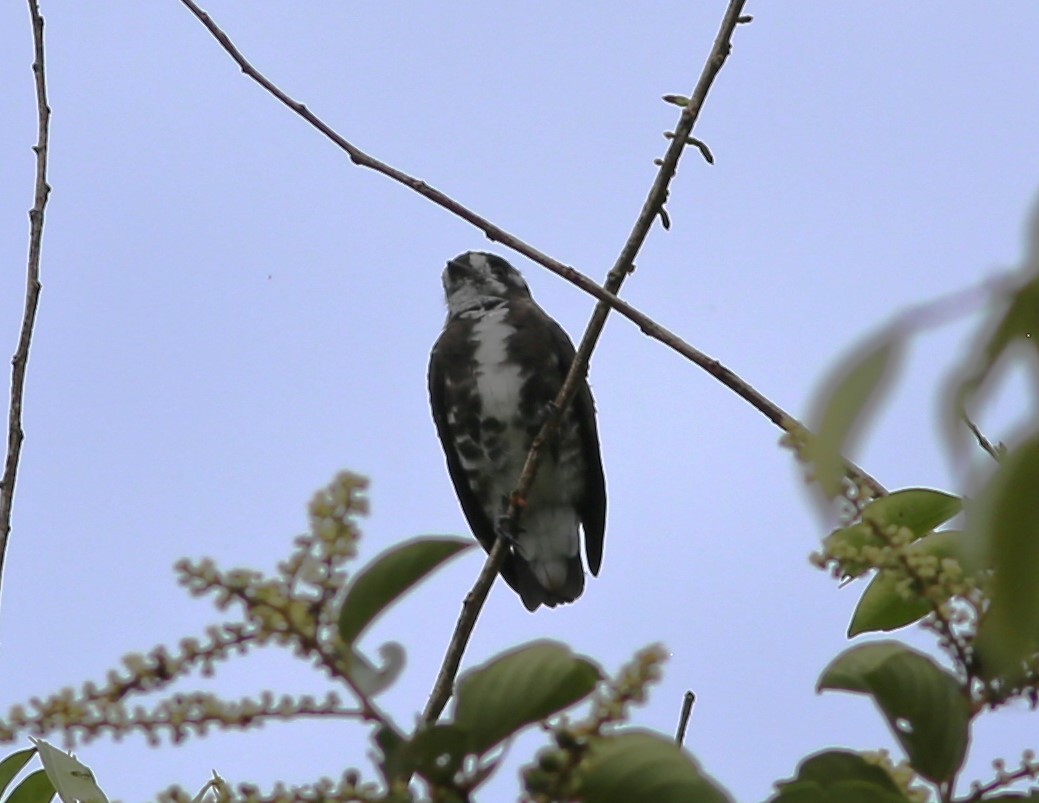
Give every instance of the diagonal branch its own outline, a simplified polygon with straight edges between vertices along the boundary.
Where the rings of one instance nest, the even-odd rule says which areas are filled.
[[[0,582],[2,582],[4,563],[10,530],[16,479],[24,433],[22,426],[22,409],[26,371],[41,286],[39,278],[44,214],[50,190],[47,180],[47,166],[50,112],[46,94],[44,47],[44,21],[39,9],[37,0],[27,0],[33,31],[34,53],[33,69],[38,113],[38,138],[35,146],[36,162],[34,205],[29,211],[30,229],[25,300],[22,324],[13,360],[8,421],[7,449],[2,478],[0,482]]]
[[[721,363],[698,350],[616,295],[658,214],[663,217],[668,188],[685,145],[691,144],[707,157],[704,144],[689,136],[710,88],[731,49],[730,39],[737,24],[751,20],[740,16],[745,0],[730,2],[715,42],[692,96],[686,102],[675,132],[668,134],[671,141],[651,189],[631,233],[607,278],[605,287],[570,266],[561,263],[478,214],[429,184],[378,160],[344,138],[300,102],[289,96],[257,70],[241,53],[226,34],[193,0],[180,0],[247,75],[344,151],[355,165],[369,168],[403,185],[481,230],[489,240],[498,242],[565,279],[599,301],[557,402],[558,413],[547,421],[526,463],[520,490],[525,493],[536,469],[539,451],[558,425],[558,416],[587,371],[588,357],[597,341],[610,308],[632,321],[646,334],[678,352],[727,386],[781,428],[788,429],[795,419]],[[506,550],[500,542],[496,544],[468,596],[424,716],[429,721],[435,720],[445,705],[467,641]],[[847,463],[849,473],[882,494],[882,486],[854,464]]]
[[[739,21],[745,0],[730,0],[712,49],[692,95],[685,107],[655,179],[633,228],[605,282],[605,290],[615,296],[626,277],[633,269],[635,257],[645,241],[653,222],[663,211],[669,186],[707,94],[731,49],[731,38]],[[601,299],[594,310],[568,374],[556,399],[554,408],[534,440],[516,488],[511,497],[508,518],[515,526],[520,512],[519,500],[525,498],[533,482],[544,446],[555,434],[563,413],[586,374],[589,359],[601,333],[612,305]],[[422,719],[431,724],[436,721],[450,697],[453,684],[467,643],[494,579],[505,558],[508,548],[504,539],[499,537],[465,602]]]
[[[290,97],[257,70],[241,53],[222,29],[192,0],[180,0],[197,17],[246,75],[250,77],[347,153],[354,164],[372,169],[405,186],[483,231],[488,240],[499,242],[568,281],[635,323],[643,332],[686,357],[738,394],[778,426],[795,419],[719,362],[698,350],[636,308],[618,298],[616,293],[652,223],[666,199],[667,185],[673,175],[684,142],[682,134],[688,137],[710,86],[701,81],[686,105],[678,129],[670,137],[673,141],[661,164],[656,181],[622,254],[610,275],[619,272],[616,285],[604,287],[575,269],[547,255],[423,181],[388,165],[369,155],[342,137],[304,105]],[[704,74],[713,79],[728,52],[728,41],[723,48],[716,39],[712,57],[704,67]],[[877,487],[877,482],[855,466],[848,469]],[[725,20],[746,21],[730,8]],[[649,204],[651,198],[660,202],[656,212]],[[701,149],[702,143],[692,139],[689,143]],[[724,23],[719,38],[725,33]]]

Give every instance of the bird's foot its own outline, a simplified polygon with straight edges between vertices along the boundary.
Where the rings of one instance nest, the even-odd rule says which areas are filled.
[[[506,514],[498,518],[496,525],[496,533],[497,537],[505,541],[513,550],[518,550],[520,546],[517,534],[513,534],[511,530],[511,521]]]
[[[502,511],[497,518],[495,524],[496,534],[516,550],[520,547],[518,538],[522,531],[518,521],[518,512],[526,506],[526,501],[520,497],[513,495],[510,500],[502,499]],[[510,515],[510,511],[514,508],[516,509],[516,516]]]
[[[553,399],[542,404],[538,412],[538,418],[539,426],[543,426],[546,421],[553,416],[558,414],[560,408]]]

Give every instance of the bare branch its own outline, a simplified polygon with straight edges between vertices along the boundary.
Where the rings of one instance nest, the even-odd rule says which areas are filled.
[[[38,113],[38,139],[34,149],[36,156],[36,170],[33,208],[29,211],[30,229],[25,300],[22,324],[13,360],[8,423],[7,449],[2,479],[0,479],[0,583],[2,583],[4,563],[10,530],[16,479],[24,433],[22,427],[22,408],[26,371],[41,286],[39,278],[44,214],[50,190],[47,180],[47,165],[50,111],[46,95],[44,47],[44,20],[40,13],[37,0],[27,0],[33,31],[34,53],[33,69]]]
[[[486,237],[493,242],[499,242],[566,278],[562,271],[573,271],[541,252],[422,180],[395,168],[373,157],[345,139],[303,104],[289,96],[261,73],[245,58],[222,29],[192,0],[180,0],[193,13],[247,76],[255,81],[291,110],[299,115],[346,153],[354,164],[374,170],[405,186],[483,231]]]

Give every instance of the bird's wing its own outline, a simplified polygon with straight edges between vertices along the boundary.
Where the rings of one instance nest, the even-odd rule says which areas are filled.
[[[585,491],[579,510],[585,537],[585,549],[590,573],[597,575],[601,566],[605,531],[607,498],[593,397],[587,379],[583,377],[571,402],[580,432],[586,470]],[[560,325],[546,315],[551,324],[554,346],[564,376],[569,371],[576,353],[575,349],[568,335]]]
[[[485,550],[490,551],[496,538],[494,525],[473,491],[466,471],[461,463],[454,435],[449,424],[447,411],[458,401],[452,394],[446,366],[458,364],[449,353],[451,347],[444,331],[432,350],[428,374],[428,382],[432,413],[437,433],[442,445],[451,479],[464,514],[475,536]]]

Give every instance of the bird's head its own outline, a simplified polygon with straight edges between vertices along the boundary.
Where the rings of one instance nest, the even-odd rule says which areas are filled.
[[[530,291],[521,274],[504,259],[494,254],[469,251],[449,260],[442,277],[449,314],[455,316],[467,311],[517,298],[530,298]]]

